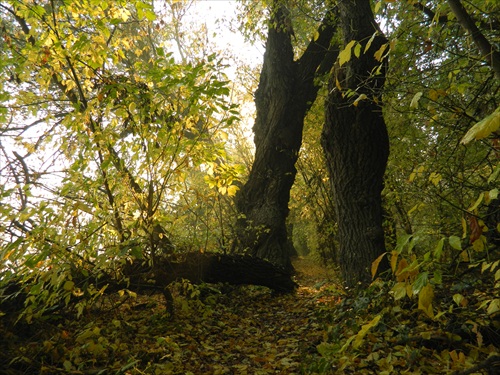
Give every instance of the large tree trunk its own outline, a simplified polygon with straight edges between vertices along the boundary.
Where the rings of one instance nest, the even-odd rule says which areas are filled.
[[[340,19],[345,45],[354,40],[361,42],[361,53],[358,59],[353,52],[351,59],[341,67],[337,66],[331,78],[329,95],[326,107],[326,117],[322,137],[322,143],[326,157],[334,195],[339,231],[339,259],[344,280],[348,286],[353,286],[360,282],[364,283],[370,280],[370,267],[373,261],[385,251],[384,238],[382,223],[382,207],[381,194],[383,187],[383,178],[389,153],[388,135],[380,106],[381,102],[381,88],[384,82],[385,61],[379,75],[374,73],[382,63],[374,58],[374,53],[387,41],[375,23],[369,0],[346,0],[339,3]],[[375,32],[378,33],[368,50],[364,53],[365,46]],[[362,94],[366,95],[366,99],[353,103]],[[388,264],[381,263],[379,270],[384,269]],[[355,90],[356,95],[348,95]]]
[[[276,2],[271,18],[263,66],[255,99],[257,114],[254,126],[256,153],[249,179],[236,196],[236,205],[240,215],[236,225],[236,236],[233,245],[233,250],[265,259],[291,270],[290,255],[292,251],[292,245],[287,238],[286,221],[289,212],[288,205],[290,190],[297,172],[295,166],[302,140],[304,117],[316,98],[318,90],[315,79],[329,71],[336,56],[330,49],[330,42],[334,32],[332,24],[332,12],[328,13],[318,31],[318,38],[311,42],[301,58],[295,62],[291,39],[292,31],[288,11],[281,2]]]

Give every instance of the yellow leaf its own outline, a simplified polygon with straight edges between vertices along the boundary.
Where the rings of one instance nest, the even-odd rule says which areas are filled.
[[[347,62],[351,59],[351,52],[352,48],[356,43],[356,41],[355,40],[351,40],[339,54],[339,65],[341,66]]]
[[[409,216],[418,210],[424,207],[425,207],[425,203],[421,203],[423,202],[417,204],[408,211],[408,214]]]
[[[428,340],[430,340],[432,336],[432,332],[426,331],[428,332],[421,332],[420,335],[423,339]]]
[[[500,311],[500,299],[495,299],[491,301],[487,309],[487,313],[490,315],[492,315]]]
[[[467,306],[468,302],[466,298],[462,295],[457,293],[453,295],[453,300],[459,307],[463,307]]]
[[[442,178],[441,174],[434,172],[432,172],[429,177],[429,181],[433,183],[436,187],[442,179]]]
[[[359,101],[367,99],[367,95],[365,94],[361,94],[361,96],[360,94],[353,103],[354,106],[357,106],[358,105]]]
[[[360,57],[361,49],[361,45],[360,43],[356,43],[356,45],[354,47],[354,55],[358,58]]]
[[[375,327],[379,322],[381,318],[381,315],[378,315],[368,323],[362,326],[361,330],[358,332],[354,340],[353,344],[353,348],[357,349],[362,344],[363,340],[363,339],[371,328]]]
[[[479,140],[487,137],[491,134],[496,131],[500,128],[500,106],[494,112],[475,124],[464,136],[461,141],[462,144],[466,144],[473,140]]]
[[[313,41],[317,41],[320,35],[318,31],[316,30],[313,37]]]
[[[413,295],[413,286],[410,284],[406,284],[406,295],[411,298]]]
[[[234,185],[232,185],[227,188],[227,195],[230,197],[234,196],[239,189],[238,186]]]
[[[396,271],[397,281],[403,281],[407,279],[409,275],[407,270],[406,270],[408,266],[408,263],[406,259],[402,258],[399,263]]]
[[[374,53],[374,56],[377,61],[382,61],[383,55],[388,45],[389,44],[385,43]]]
[[[422,288],[419,293],[418,298],[418,309],[424,311],[424,312],[428,317],[433,318],[434,316],[432,305],[433,300],[434,296],[433,288],[431,284],[428,284]]]
[[[479,238],[473,242],[472,246],[475,251],[479,252],[483,251],[485,247],[484,244],[484,239],[485,237],[481,235],[480,238]]]
[[[383,258],[387,253],[384,253],[380,255],[376,260],[372,262],[371,269],[372,279],[374,279],[377,273],[378,267],[380,263]]]
[[[370,47],[374,39],[378,32],[375,32],[370,38],[365,46],[365,48],[363,53],[366,53],[367,51]],[[381,4],[381,2],[380,2],[376,4]]]
[[[484,192],[481,192],[479,196],[474,204],[470,207],[469,207],[468,211],[471,212],[475,210],[483,200],[484,198]]]
[[[340,92],[342,89],[342,88],[340,84],[340,83],[336,77],[336,83],[335,81],[336,87]]]
[[[222,140],[227,141],[229,137],[227,132],[223,131],[219,131],[218,133]]]
[[[379,10],[382,4],[382,1],[380,1],[376,3],[374,9],[374,13],[378,13]]]
[[[392,272],[394,273],[396,269],[397,262],[398,256],[398,252],[396,251],[392,251],[391,255],[391,259],[390,262]]]
[[[431,89],[430,91],[429,89],[428,97],[430,100],[435,101],[437,100],[439,96],[437,90]]]
[[[134,113],[134,112],[136,108],[136,104],[135,102],[131,102],[129,105],[128,109],[130,113]]]

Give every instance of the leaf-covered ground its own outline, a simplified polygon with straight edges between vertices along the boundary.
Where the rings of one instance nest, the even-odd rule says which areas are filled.
[[[323,340],[324,326],[318,314],[318,304],[327,303],[318,293],[334,274],[302,258],[295,263],[298,270],[297,280],[301,285],[296,294],[273,296],[270,290],[264,287],[246,286],[236,287],[221,285],[194,286],[188,283],[179,283],[174,289],[176,315],[172,321],[165,315],[164,302],[162,295],[143,296],[125,293],[122,297],[108,296],[88,314],[79,320],[53,317],[45,322],[28,325],[19,324],[12,330],[2,327],[5,332],[2,363],[7,367],[6,373],[38,373],[55,374],[60,373],[91,374],[95,373],[154,374],[290,374],[304,372],[305,357],[316,350],[316,346]]]
[[[89,312],[79,320],[66,316],[53,316],[42,322],[12,326],[5,317],[1,320],[0,374],[68,373],[79,374],[378,374],[498,374],[498,318],[488,316],[473,303],[486,289],[465,289],[460,292],[469,301],[457,309],[449,291],[442,289],[434,300],[435,310],[444,312],[433,319],[427,318],[411,299],[395,301],[389,292],[391,284],[377,283],[357,295],[349,295],[335,281],[334,272],[321,267],[309,259],[300,259],[295,262],[299,287],[296,294],[273,296],[268,288],[250,286],[234,287],[223,285],[194,286],[188,283],[178,283],[174,289],[176,316],[172,321],[165,314],[163,296],[142,296],[131,293],[106,297]],[[445,287],[462,288],[456,283]]]

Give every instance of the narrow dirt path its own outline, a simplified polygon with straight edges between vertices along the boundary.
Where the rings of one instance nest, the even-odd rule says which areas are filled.
[[[327,285],[328,271],[305,259],[301,259],[294,264],[298,270],[298,281],[300,285],[297,294],[274,297],[267,290],[260,288],[244,287],[228,295],[215,306],[211,316],[201,318],[195,323],[187,324],[179,333],[169,336],[182,347],[189,349],[182,352],[184,370],[197,374],[290,374],[299,373],[304,355],[308,352],[315,350],[315,346],[322,340],[323,334],[322,325],[318,320],[317,314],[320,285]]]

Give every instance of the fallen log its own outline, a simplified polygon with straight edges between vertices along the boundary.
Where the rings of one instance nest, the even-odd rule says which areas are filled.
[[[240,285],[244,284],[266,286],[278,293],[290,293],[294,291],[297,285],[292,279],[291,274],[283,269],[265,260],[245,255],[191,252],[177,256],[172,256],[156,259],[153,271],[157,285],[167,286],[172,282],[179,279],[186,279],[194,283],[206,282],[211,283],[224,282],[235,285]]]
[[[89,277],[89,272],[84,273],[75,269],[72,273],[72,280],[75,285],[83,289],[93,280],[92,284],[98,289],[106,286],[105,293],[112,293],[124,288],[138,293],[155,291],[164,293],[167,311],[173,316],[173,298],[168,288],[171,283],[177,280],[186,279],[195,284],[204,282],[209,283],[223,282],[235,285],[256,285],[268,287],[277,293],[290,293],[294,291],[297,285],[292,279],[292,275],[281,268],[269,262],[259,258],[244,255],[190,252],[183,254],[172,255],[155,259],[154,266],[150,267],[147,262],[141,263],[137,262],[128,264],[122,269],[123,277],[116,278],[109,274],[93,275],[99,277]],[[28,295],[26,291],[28,286],[20,282],[12,281],[0,290],[0,295],[7,298],[0,298],[0,309],[4,312],[14,313],[21,310]],[[61,309],[67,304],[61,304]]]

